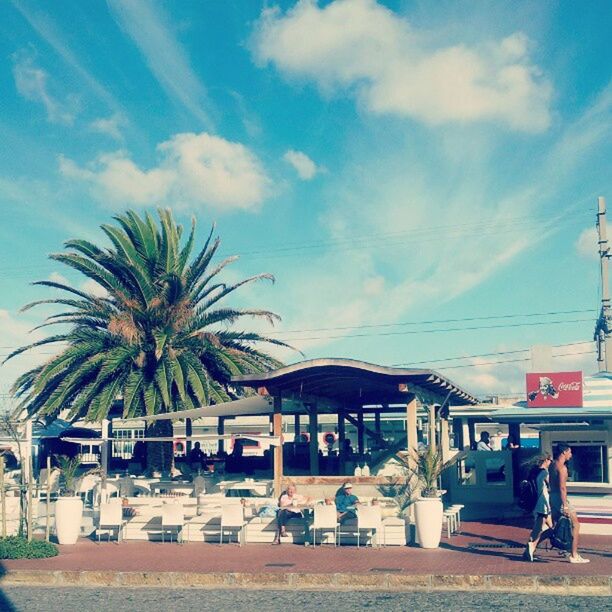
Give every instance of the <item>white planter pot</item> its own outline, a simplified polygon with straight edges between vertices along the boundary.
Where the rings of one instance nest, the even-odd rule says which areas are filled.
[[[79,536],[81,527],[83,511],[83,503],[80,497],[59,497],[56,503],[55,512],[56,533],[59,544],[75,544]]]
[[[443,505],[440,497],[434,498],[419,498],[415,503],[415,514],[417,535],[418,541],[421,547],[429,549],[437,548],[440,542],[443,522]]]

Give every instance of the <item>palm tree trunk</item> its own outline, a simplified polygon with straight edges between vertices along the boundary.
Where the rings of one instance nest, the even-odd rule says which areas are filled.
[[[173,442],[146,442],[146,449],[147,472],[159,471],[163,474],[169,474],[173,466]],[[172,421],[168,420],[159,420],[146,427],[146,437],[171,437],[173,433]]]

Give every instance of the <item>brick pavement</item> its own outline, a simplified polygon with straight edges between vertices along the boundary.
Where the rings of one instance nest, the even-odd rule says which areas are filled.
[[[473,576],[491,575],[502,577],[506,575],[548,576],[612,576],[612,536],[582,536],[581,552],[592,560],[590,564],[574,565],[564,560],[554,551],[541,551],[541,561],[532,564],[521,561],[522,549],[530,531],[525,524],[500,524],[463,522],[461,534],[448,539],[444,536],[440,549],[426,550],[416,547],[390,547],[378,549],[349,547],[306,547],[288,544],[277,546],[256,544],[243,546],[191,543],[183,545],[152,542],[97,543],[83,539],[73,546],[60,547],[60,556],[42,560],[6,560],[1,563],[5,571],[20,570],[123,572],[172,572],[268,574],[274,573],[327,574],[362,574],[365,581],[379,573],[404,575]]]

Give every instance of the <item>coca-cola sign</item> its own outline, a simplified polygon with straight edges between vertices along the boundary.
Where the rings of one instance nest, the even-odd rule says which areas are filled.
[[[579,407],[583,405],[583,379],[581,371],[573,371],[569,372],[543,373],[527,373],[526,379],[527,403],[529,407]]]

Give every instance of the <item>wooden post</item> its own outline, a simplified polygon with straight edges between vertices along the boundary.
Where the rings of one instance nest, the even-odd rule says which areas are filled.
[[[475,421],[471,419],[468,419],[469,444],[469,449],[475,448],[476,446],[475,425]]]
[[[434,453],[437,449],[436,434],[436,427],[435,406],[432,404],[427,407],[428,411],[428,425],[429,437],[428,444]]]
[[[513,437],[515,443],[521,446],[520,437],[520,430],[521,428],[520,423],[510,423],[508,428],[509,432],[509,436]]]
[[[7,533],[6,522],[6,495],[4,479],[5,467],[5,460],[4,455],[0,455],[0,510],[2,514],[1,521],[1,529],[2,537],[6,537]]]
[[[300,414],[295,414],[294,417],[294,441],[297,442],[300,434]]]
[[[47,453],[46,464],[47,471],[46,492],[46,516],[45,533],[45,537],[46,541],[50,541],[50,505],[51,483],[51,458]]]
[[[109,422],[107,418],[102,421],[102,438],[105,440],[102,445],[101,452],[101,467],[104,474],[108,474],[110,449],[109,448],[110,441],[108,441],[109,431]],[[106,488],[106,483],[104,482],[102,487]]]
[[[190,451],[192,450],[192,442],[190,438],[193,434],[192,418],[187,418],[185,421],[186,445],[185,449],[186,451],[186,460],[188,463]]]
[[[442,459],[445,463],[450,457],[450,445],[449,426],[448,419],[440,418],[440,446],[442,457]]]
[[[318,437],[318,408],[316,403],[312,403],[310,406],[309,415],[309,436],[310,474],[314,476],[319,474],[319,457],[318,452],[319,448]]]
[[[33,498],[32,483],[33,479],[31,454],[28,458],[28,464],[27,471],[28,475],[27,488],[27,540],[32,542],[33,532]]]
[[[346,475],[346,460],[345,443],[346,437],[345,422],[344,413],[339,410],[338,413],[338,425],[339,447],[339,467],[340,475]]]
[[[379,435],[377,436],[381,436],[381,414],[380,410],[376,410],[374,414],[375,420],[375,432]]]
[[[407,445],[408,450],[418,448],[417,418],[417,402],[415,397],[406,405],[406,423]]]
[[[363,406],[359,406],[359,409],[357,415],[358,427],[357,425],[358,446],[359,460],[362,461],[365,453],[365,448],[364,423],[364,419]]]
[[[273,397],[273,407],[274,411],[273,416],[273,435],[281,437],[280,445],[274,447],[274,452],[273,456],[274,462],[273,468],[274,482],[274,494],[276,498],[279,498],[282,492],[283,468],[283,456],[282,433],[282,398],[280,394]]]
[[[224,425],[225,421],[224,417],[219,417],[218,419],[217,434],[220,436],[224,435]],[[223,454],[225,447],[223,439],[218,439],[218,454]]]

